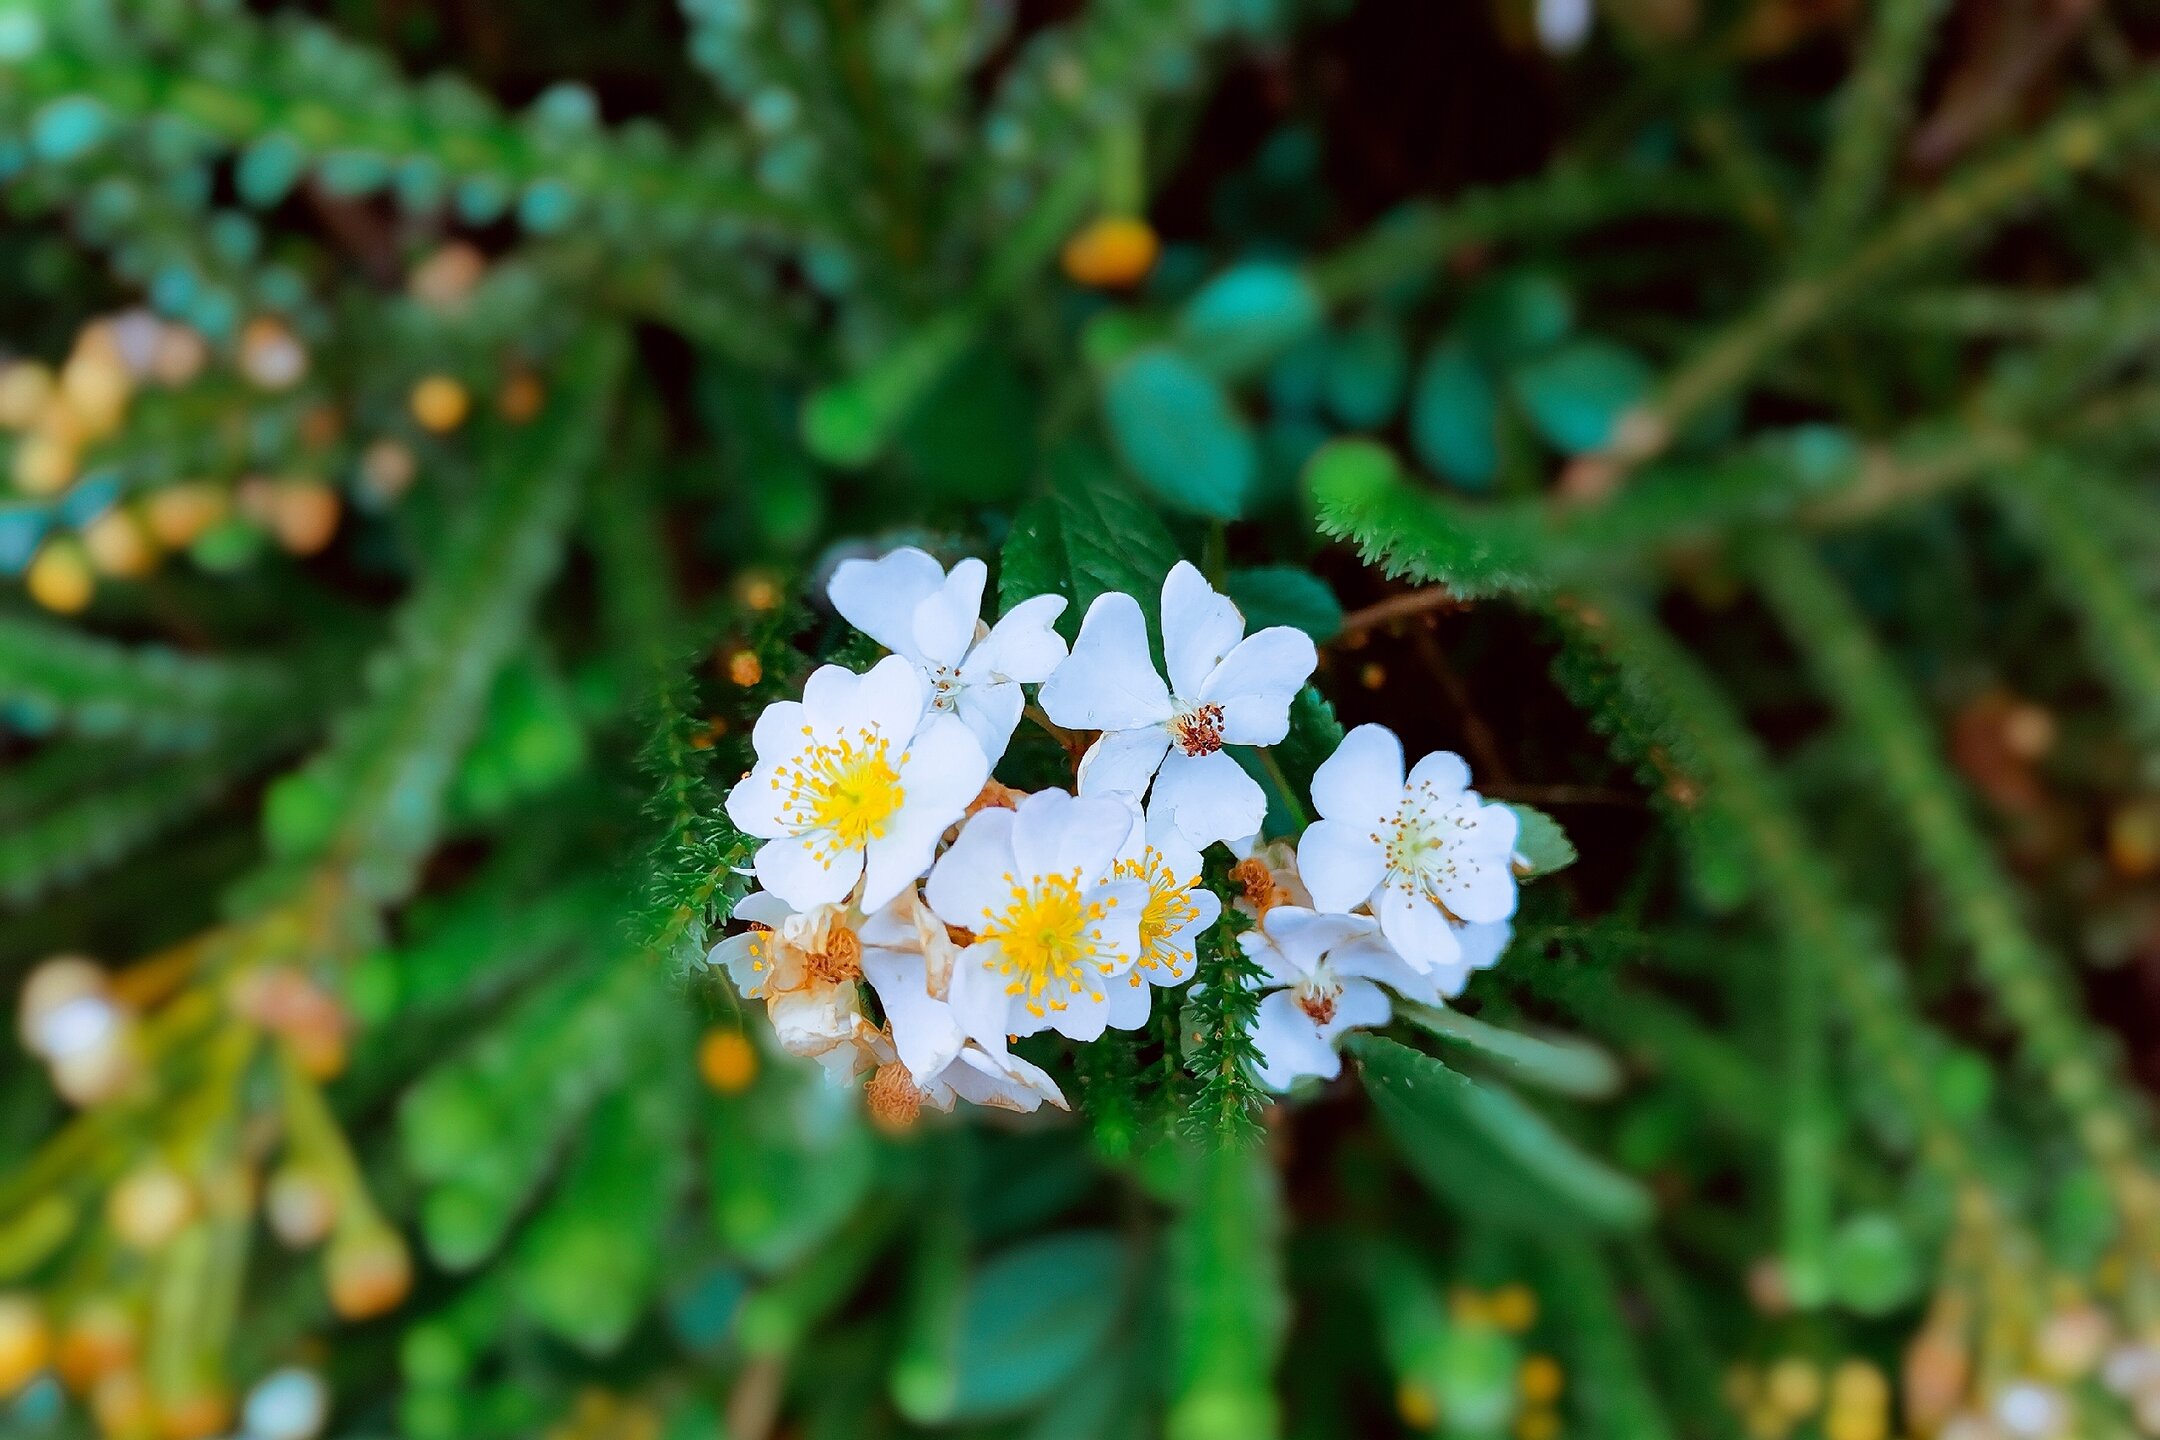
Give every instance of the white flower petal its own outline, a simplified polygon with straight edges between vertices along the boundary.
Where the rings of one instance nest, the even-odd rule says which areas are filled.
[[[1437,968],[1429,973],[1420,971],[1406,963],[1381,934],[1373,933],[1349,941],[1330,952],[1327,962],[1331,972],[1343,977],[1358,977],[1382,983],[1407,999],[1430,1004],[1438,1003],[1442,996],[1438,980],[1447,971]]]
[[[1195,566],[1181,560],[1169,571],[1161,591],[1161,616],[1165,658],[1172,690],[1179,699],[1189,703],[1204,699],[1201,688],[1209,675],[1244,635],[1244,619],[1233,602],[1213,589]]]
[[[1124,984],[1122,978],[1116,978],[1089,990],[1075,992],[1066,1002],[1064,1008],[1051,1011],[1044,1021],[1036,1023],[1035,1029],[1049,1028],[1077,1042],[1086,1043],[1099,1039],[1107,1028],[1109,1013],[1107,986]],[[1016,1019],[1029,1019],[1023,1008]],[[1015,1033],[1028,1034],[1029,1030],[1017,1028]]]
[[[849,895],[863,871],[862,852],[848,851],[829,857],[818,838],[787,835],[763,843],[755,856],[754,867],[759,883],[801,911],[814,905],[838,903]]]
[[[940,714],[929,721],[904,752],[898,775],[904,799],[885,834],[866,843],[867,871],[862,903],[865,909],[879,909],[930,867],[938,838],[963,814],[988,777],[989,766],[972,734],[958,719]]]
[[[1324,819],[1311,822],[1297,844],[1297,869],[1318,911],[1346,912],[1369,899],[1386,871],[1385,847],[1375,831],[1348,820]]]
[[[786,789],[778,783],[774,769],[775,761],[766,761],[759,764],[729,789],[723,807],[734,825],[746,835],[768,839],[787,834],[790,829],[783,816]]]
[[[1038,791],[1022,800],[1015,811],[1012,845],[1018,875],[1028,877],[1078,872],[1084,881],[1092,881],[1106,873],[1132,827],[1132,813],[1128,804],[1117,798],[1078,798],[1055,788]]]
[[[986,916],[1004,907],[1012,883],[1007,877],[1015,872],[1012,842],[1013,810],[989,807],[968,818],[952,846],[935,862],[923,894],[934,913],[946,924],[970,930],[981,928]]]
[[[957,562],[938,590],[917,605],[913,618],[914,657],[921,662],[958,669],[976,638],[987,568],[982,560],[970,557]]]
[[[861,961],[864,976],[876,993],[887,1020],[898,1057],[913,1076],[935,1076],[954,1060],[966,1038],[949,1005],[929,995],[924,957],[918,952],[865,948]]]
[[[939,589],[946,577],[941,565],[927,553],[914,547],[899,547],[875,561],[851,558],[838,565],[828,586],[828,596],[840,616],[886,648],[914,659],[914,616],[919,605]]]
[[[1457,963],[1461,947],[1445,914],[1424,894],[1392,880],[1382,892],[1376,908],[1383,933],[1399,955],[1414,969],[1425,971]]]
[[[1272,992],[1260,1000],[1252,1034],[1260,1059],[1255,1071],[1260,1083],[1277,1092],[1288,1091],[1296,1080],[1309,1075],[1331,1080],[1341,1073],[1341,1059],[1298,1005],[1295,992],[1286,989]]]
[[[1024,711],[1024,696],[1018,681],[1003,681],[962,686],[953,697],[953,712],[973,735],[993,770],[1004,754]]]
[[[800,701],[782,700],[767,705],[755,723],[752,734],[753,750],[761,762],[792,754],[802,744],[804,727],[809,723],[806,707]]]
[[[1144,794],[1170,745],[1168,730],[1160,724],[1104,732],[1083,756],[1078,773],[1079,793],[1090,796],[1126,795],[1136,799]]]
[[[1199,847],[1257,830],[1266,813],[1266,796],[1257,782],[1228,754],[1220,751],[1191,757],[1174,748],[1167,754],[1156,781],[1150,809],[1167,811],[1169,822],[1186,842]]]
[[[1108,1028],[1128,1031],[1138,1029],[1145,1025],[1151,1010],[1152,987],[1138,970],[1107,981],[1106,1023]]]
[[[777,927],[795,915],[796,909],[778,896],[766,891],[752,891],[736,904],[731,914],[731,920]]]
[[[1290,704],[1317,667],[1317,653],[1310,636],[1292,627],[1278,626],[1265,629],[1239,643],[1204,680],[1199,699],[1223,707],[1222,739],[1229,744],[1276,745],[1288,734]]]
[[[1407,778],[1408,788],[1419,792],[1424,804],[1445,804],[1467,790],[1471,777],[1468,765],[1459,755],[1448,751],[1437,751],[1424,756],[1411,770]]]
[[[853,694],[845,706],[845,727],[873,729],[890,737],[896,746],[905,746],[920,725],[929,702],[928,688],[916,664],[895,654],[880,661],[857,680]]]
[[[1317,768],[1310,787],[1313,804],[1320,815],[1368,832],[1379,829],[1382,820],[1393,815],[1403,801],[1404,761],[1400,740],[1385,726],[1365,723],[1350,730],[1330,757]]]
[[[1061,1110],[1068,1106],[1054,1080],[1046,1072],[1017,1056],[989,1054],[972,1048],[964,1051],[940,1078],[964,1099],[979,1106],[1033,1113],[1045,1099]]]
[[[1003,956],[995,942],[978,942],[962,952],[955,966],[947,1000],[955,1022],[967,1036],[1000,1057],[1006,1053],[1008,1035],[1025,1033],[1011,1023],[1016,1011],[1025,1014],[1008,993],[1007,980],[999,968]]]
[[[1065,642],[1052,626],[1068,604],[1064,596],[1043,594],[1021,602],[994,624],[988,634],[972,648],[961,670],[964,682],[983,683],[999,680],[1039,683],[1047,679],[1069,653]]]
[[[803,726],[825,733],[858,723],[855,716],[857,688],[862,677],[840,665],[828,664],[815,669],[805,682],[802,704]],[[901,664],[912,670],[911,663],[901,659]],[[784,745],[793,746],[801,741],[784,741]]]
[[[1482,805],[1469,830],[1448,848],[1445,865],[1436,878],[1435,889],[1450,912],[1470,925],[1501,922],[1513,915],[1519,892],[1511,864],[1518,822],[1515,812],[1500,804]]]
[[[1172,713],[1171,697],[1152,661],[1145,622],[1137,600],[1119,591],[1099,596],[1086,613],[1072,651],[1044,683],[1038,696],[1047,714],[1057,724],[1074,729],[1120,730],[1167,721]]]
[[[1372,932],[1374,923],[1369,917],[1319,912],[1293,906],[1275,906],[1263,919],[1259,928],[1299,969],[1312,974],[1323,956],[1338,947]]]
[[[725,970],[738,993],[745,998],[753,999],[761,997],[770,966],[763,958],[763,950],[771,943],[767,933],[753,930],[728,937],[711,947],[707,956],[707,965]]]

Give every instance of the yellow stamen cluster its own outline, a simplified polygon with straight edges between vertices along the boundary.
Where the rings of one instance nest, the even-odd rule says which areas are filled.
[[[895,762],[888,737],[867,728],[830,740],[816,740],[814,730],[806,725],[803,736],[812,741],[790,765],[776,766],[772,786],[783,793],[783,818],[790,831],[819,836],[818,854],[827,868],[840,855],[864,848],[870,841],[882,838],[905,799],[898,768],[907,758],[904,751]]]
[[[1159,852],[1149,846],[1140,859],[1116,862],[1113,872],[1116,877],[1146,880],[1150,890],[1139,925],[1139,956],[1130,980],[1135,986],[1146,983],[1142,972],[1165,968],[1175,970],[1194,958],[1191,949],[1176,945],[1170,938],[1197,917],[1198,908],[1191,899],[1190,888],[1198,879],[1178,876]]]
[[[1100,951],[1092,931],[1116,900],[1090,901],[1084,895],[1079,870],[1064,874],[1045,875],[1023,885],[1008,873],[1009,903],[1002,912],[984,911],[984,924],[978,931],[979,940],[998,943],[1002,958],[999,970],[1008,977],[1007,994],[1024,997],[1028,1010],[1038,1017],[1068,1008],[1072,993],[1093,989],[1096,976],[1111,972],[1116,964]]]

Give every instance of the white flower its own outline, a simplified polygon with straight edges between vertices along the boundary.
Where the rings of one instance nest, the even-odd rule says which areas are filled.
[[[1255,836],[1249,843],[1233,844],[1232,851],[1240,857],[1229,876],[1243,892],[1233,906],[1249,918],[1257,920],[1268,910],[1284,904],[1313,908],[1311,898],[1296,870],[1296,841],[1283,839],[1260,843]]]
[[[863,969],[885,1013],[890,1054],[878,1058],[904,1067],[923,1102],[941,1111],[950,1110],[956,1098],[980,1105],[1032,1113],[1044,1100],[1066,1109],[1065,1099],[1048,1073],[1010,1053],[992,1054],[968,1038],[949,1004],[950,984],[962,951],[912,885],[864,925]]]
[[[1245,638],[1243,618],[1230,600],[1214,591],[1196,569],[1182,560],[1166,577],[1161,596],[1161,627],[1169,679],[1167,687],[1151,658],[1146,624],[1137,600],[1120,592],[1101,595],[1089,608],[1069,658],[1045,682],[1038,696],[1049,717],[1062,726],[1103,731],[1082,760],[1078,785],[1083,796],[1120,793],[1140,797],[1153,785],[1150,813],[1162,812],[1193,847],[1256,832],[1267,809],[1261,787],[1226,753],[1224,744],[1273,746],[1287,735],[1289,705],[1317,665],[1311,638],[1293,627],[1272,627]]]
[[[863,974],[863,947],[848,910],[826,903],[798,911],[772,892],[754,892],[737,906],[733,916],[752,927],[711,947],[707,963],[725,969],[743,998],[764,1000],[777,1040],[788,1053],[818,1060],[835,1080],[849,1079],[871,1059],[865,1045],[874,1030],[862,1013],[859,982]]]
[[[894,655],[859,676],[839,666],[823,666],[810,677],[801,702],[781,701],[766,707],[752,734],[758,764],[727,795],[727,814],[746,834],[767,840],[754,857],[757,877],[767,889],[798,909],[844,900],[862,880],[861,906],[877,910],[927,869],[939,838],[979,792],[990,770],[981,747],[961,721],[929,710],[925,686],[911,661]]]
[[[955,963],[949,997],[962,1029],[994,1054],[1003,1055],[1007,1039],[1053,1029],[1075,1041],[1099,1038],[1108,1020],[1108,990],[1135,963],[1149,888],[1144,880],[1115,878],[1112,867],[1131,829],[1131,811],[1123,799],[1078,799],[1061,790],[1047,789],[1028,796],[1014,810],[984,809],[971,818],[929,875],[925,896],[940,920],[971,933],[971,941]]]
[[[1110,986],[1110,1027],[1133,1030],[1146,1023],[1151,1005],[1151,987],[1172,987],[1188,981],[1196,966],[1196,940],[1221,917],[1221,901],[1201,883],[1201,854],[1172,830],[1150,837],[1137,822],[1112,869],[1118,878],[1143,882],[1148,888],[1140,922],[1135,963],[1120,983]]]
[[[1321,817],[1304,832],[1298,847],[1298,870],[1319,911],[1344,912],[1369,902],[1388,941],[1410,965],[1422,971],[1459,966],[1464,948],[1456,926],[1497,923],[1513,915],[1517,885],[1511,866],[1519,821],[1506,805],[1485,802],[1468,787],[1469,771],[1460,757],[1446,751],[1426,755],[1405,778],[1401,741],[1384,726],[1368,724],[1354,728],[1312,778],[1312,800]]]
[[[1341,1061],[1334,1042],[1347,1030],[1385,1025],[1392,1017],[1392,1003],[1378,982],[1385,982],[1407,997],[1429,1002],[1436,999],[1429,980],[1413,971],[1374,934],[1374,921],[1366,916],[1319,912],[1282,904],[1268,910],[1258,925],[1238,936],[1242,949],[1265,973],[1264,985],[1269,991],[1260,1002],[1252,1033],[1261,1058],[1257,1073],[1259,1081],[1280,1093],[1303,1075],[1331,1079],[1340,1073]]]
[[[955,714],[975,737],[992,767],[1002,756],[1024,709],[1021,684],[1044,681],[1067,655],[1065,642],[1051,627],[1068,603],[1063,596],[1045,595],[1025,600],[989,627],[979,617],[987,570],[981,559],[964,558],[947,574],[933,557],[914,547],[901,547],[874,561],[853,558],[839,564],[828,586],[829,597],[842,618],[915,666],[924,679],[932,710]]]

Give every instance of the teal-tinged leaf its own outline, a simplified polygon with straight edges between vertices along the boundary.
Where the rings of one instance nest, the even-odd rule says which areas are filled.
[[[1276,566],[1234,570],[1224,577],[1224,590],[1244,614],[1248,634],[1270,626],[1286,625],[1305,631],[1317,643],[1325,643],[1341,631],[1343,612],[1330,587],[1311,572],[1289,567]]]
[[[1467,489],[1482,491],[1490,489],[1499,472],[1499,398],[1492,380],[1472,348],[1460,339],[1445,339],[1433,344],[1421,364],[1411,399],[1410,434],[1415,451],[1423,464]]]
[[[1586,338],[1516,367],[1511,374],[1512,391],[1541,435],[1563,453],[1577,454],[1600,450],[1609,443],[1619,418],[1648,399],[1656,380],[1648,365],[1632,352],[1611,342]]]
[[[1518,816],[1519,828],[1515,849],[1518,865],[1528,867],[1522,872],[1525,878],[1547,875],[1567,867],[1577,859],[1577,851],[1560,826],[1550,815],[1529,805],[1510,802],[1508,807]]]
[[[1123,1244],[1115,1235],[1092,1232],[1068,1232],[1014,1247],[982,1266],[968,1283],[954,1361],[957,1384],[947,1413],[950,1419],[978,1419],[1020,1412],[1044,1399],[1074,1372],[1110,1331],[1123,1302]]]
[[[1229,379],[1255,372],[1317,330],[1323,317],[1322,301],[1302,271],[1279,262],[1255,261],[1238,264],[1205,284],[1186,305],[1179,316],[1176,335],[1179,348],[1210,373]]]
[[[1218,381],[1175,350],[1158,347],[1142,350],[1121,363],[1106,381],[1103,399],[1108,431],[1121,462],[1165,505],[1211,518],[1234,519],[1241,513],[1258,475],[1258,445],[1251,427]]]
[[[1623,1231],[1639,1228],[1651,1218],[1652,1202],[1640,1185],[1579,1148],[1511,1091],[1455,1072],[1437,1060],[1379,1035],[1360,1034],[1348,1042],[1372,1100],[1407,1165],[1429,1188],[1467,1213],[1503,1227],[1531,1232]]]
[[[1460,317],[1460,331],[1475,351],[1493,365],[1504,365],[1548,351],[1566,337],[1574,323],[1574,305],[1565,287],[1553,276],[1537,271],[1517,271],[1496,277],[1477,288],[1465,301]]]
[[[1386,424],[1401,405],[1409,368],[1408,346],[1400,322],[1390,314],[1376,313],[1332,337],[1328,348],[1325,386],[1329,411],[1349,429],[1374,429]]]
[[[1175,543],[1160,518],[1097,449],[1072,445],[1051,458],[1050,470],[1060,536],[1073,605],[1068,614],[1073,625],[1099,595],[1117,590],[1134,595],[1148,613],[1154,611],[1164,577],[1180,558]]]
[[[1317,688],[1307,685],[1293,700],[1290,713],[1290,728],[1284,741],[1273,749],[1274,757],[1289,780],[1302,794],[1309,789],[1312,775],[1340,744],[1345,732],[1329,701]]]

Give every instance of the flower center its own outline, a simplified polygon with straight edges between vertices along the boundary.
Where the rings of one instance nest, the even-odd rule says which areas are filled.
[[[955,667],[940,663],[928,665],[927,672],[931,693],[931,708],[941,711],[952,711],[961,685],[960,671]]]
[[[861,944],[855,932],[844,925],[835,924],[831,929],[824,950],[805,953],[805,969],[813,979],[829,984],[835,984],[854,979],[861,975]]]
[[[1316,979],[1300,983],[1297,989],[1295,1002],[1303,1013],[1317,1026],[1325,1026],[1334,1019],[1341,988],[1329,981]]]
[[[1019,884],[1008,874],[1009,902],[1002,912],[985,911],[977,939],[997,942],[1002,957],[999,968],[1008,977],[1007,994],[1022,996],[1030,1012],[1040,1018],[1049,1011],[1065,1010],[1074,992],[1092,988],[1092,978],[1115,967],[1099,959],[1092,927],[1104,917],[1107,902],[1090,902],[1083,897],[1079,872],[1038,876],[1028,885]]]
[[[865,728],[836,739],[813,743],[797,756],[793,765],[776,767],[774,786],[784,791],[783,812],[789,827],[798,832],[823,833],[825,859],[858,849],[883,836],[890,820],[901,808],[905,795],[887,737]]]
[[[1169,938],[1196,917],[1199,910],[1190,898],[1189,882],[1178,877],[1156,850],[1149,846],[1140,859],[1118,861],[1113,870],[1118,877],[1145,879],[1150,888],[1139,926],[1140,957],[1135,968],[1152,970],[1167,965],[1174,968],[1193,957],[1191,950],[1171,944]]]
[[[1225,712],[1220,704],[1204,703],[1178,714],[1171,722],[1170,727],[1174,740],[1186,755],[1196,757],[1221,751],[1223,744],[1222,731]]]

